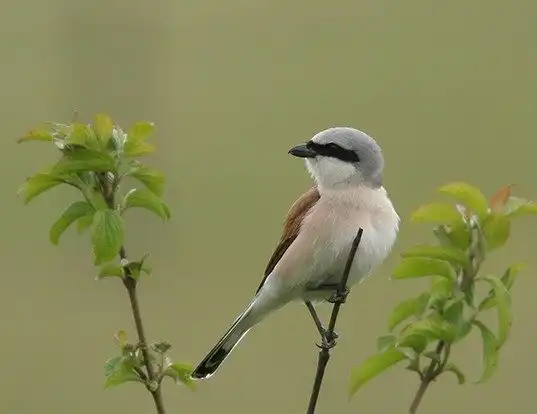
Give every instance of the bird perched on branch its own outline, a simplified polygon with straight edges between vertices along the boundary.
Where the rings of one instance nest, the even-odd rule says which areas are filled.
[[[196,380],[211,377],[248,331],[272,312],[292,301],[304,301],[315,320],[316,314],[312,302],[339,300],[334,295],[339,285],[357,230],[362,227],[363,234],[350,271],[347,286],[352,286],[369,275],[388,255],[396,239],[399,225],[399,218],[382,184],[384,160],[381,150],[375,140],[362,131],[347,127],[333,127],[318,133],[307,142],[291,148],[289,154],[304,159],[307,168],[315,183],[313,187],[298,198],[291,208],[285,220],[282,236],[266,268],[264,276],[251,302],[233,323],[226,333],[190,375]],[[318,330],[324,330],[316,318]]]

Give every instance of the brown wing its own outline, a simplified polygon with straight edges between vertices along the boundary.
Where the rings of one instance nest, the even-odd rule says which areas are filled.
[[[305,216],[316,203],[320,199],[320,195],[316,187],[312,187],[299,198],[295,202],[291,207],[285,220],[282,236],[266,267],[263,280],[256,291],[256,294],[261,289],[267,278],[286,251],[297,237],[302,222]]]

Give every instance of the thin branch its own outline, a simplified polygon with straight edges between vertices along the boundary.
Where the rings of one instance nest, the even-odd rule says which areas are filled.
[[[144,363],[147,373],[147,382],[146,387],[152,396],[158,414],[166,414],[161,392],[161,388],[150,358],[148,347],[136,290],[137,282],[132,276],[131,271],[128,266],[124,266],[125,277],[123,279],[123,283],[128,293],[129,299],[134,320],[138,338],[138,343],[141,350]],[[105,175],[99,175],[99,180],[102,186],[103,195],[109,208],[115,209],[115,184],[110,185],[107,181]],[[127,255],[124,246],[120,246],[119,256],[123,264],[127,259]]]
[[[123,281],[128,293],[137,333],[140,347],[147,373],[149,384],[156,380],[157,378],[152,365],[148,350],[147,341],[144,328],[136,291],[136,281],[130,274],[130,270],[126,267],[125,270],[126,276]],[[152,395],[158,414],[165,414],[165,410],[160,387],[157,382],[157,389],[153,389],[148,386],[147,389]],[[125,259],[126,255],[123,246],[120,252],[121,259]]]
[[[441,355],[446,345],[443,341],[439,341],[436,348],[435,352],[438,357],[438,360],[432,360],[427,369],[421,377],[420,385],[415,395],[409,410],[409,414],[416,414],[418,408],[422,400],[425,393],[430,385],[442,371],[444,366],[447,361],[449,351],[448,347],[444,362],[439,362],[441,358]]]
[[[322,344],[318,347],[320,348],[316,374],[308,407],[307,414],[313,414],[315,410],[323,379],[325,370],[330,357],[330,349],[335,346],[335,335],[334,331],[341,305],[345,302],[346,297],[348,293],[347,283],[350,271],[354,258],[362,237],[363,229],[360,227],[353,242],[339,286],[333,298],[333,305],[332,312],[329,324],[322,338]]]

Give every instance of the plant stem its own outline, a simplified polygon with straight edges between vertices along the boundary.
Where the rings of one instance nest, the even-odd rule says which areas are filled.
[[[353,242],[339,286],[336,292],[331,316],[329,324],[324,336],[322,338],[322,344],[318,347],[320,348],[316,374],[312,390],[308,407],[307,414],[314,414],[325,371],[327,365],[330,357],[330,349],[335,346],[334,337],[334,332],[337,319],[341,305],[345,302],[346,297],[348,293],[347,287],[347,283],[350,271],[354,258],[362,237],[363,229],[360,227]]]
[[[435,352],[438,357],[438,360],[432,360],[424,374],[422,375],[420,385],[415,395],[411,405],[409,409],[409,414],[416,414],[416,413],[425,393],[430,385],[436,378],[440,374],[447,359],[447,354],[444,363],[439,362],[441,355],[442,351],[444,350],[445,344],[443,341],[439,341],[436,348]]]
[[[134,320],[138,338],[138,343],[141,350],[144,363],[147,373],[147,383],[146,388],[151,393],[158,414],[165,414],[166,412],[162,397],[160,385],[155,374],[150,357],[138,299],[136,290],[137,282],[132,276],[131,271],[128,266],[124,266],[125,277],[123,279],[123,283],[128,293],[129,299]],[[115,190],[117,183],[110,183],[106,180],[106,176],[102,174],[98,175],[102,190],[103,196],[109,208],[114,210],[115,206]],[[122,262],[127,261],[127,255],[124,246],[120,246],[119,255]]]
[[[157,380],[150,358],[140,309],[136,289],[136,280],[131,276],[130,271],[126,266],[125,269],[126,276],[123,281],[128,293],[140,347],[147,373],[148,381],[149,384]],[[165,414],[165,410],[160,387],[158,383],[155,389],[147,387],[153,398],[158,414]],[[126,258],[126,253],[123,245],[119,253],[122,260]]]
[[[413,401],[409,410],[409,414],[415,414],[427,389],[431,382],[431,381],[424,378],[421,382],[419,387],[416,393]]]

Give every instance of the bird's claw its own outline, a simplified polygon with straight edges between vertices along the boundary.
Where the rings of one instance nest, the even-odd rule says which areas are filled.
[[[339,334],[335,331],[331,333],[330,337],[334,340],[339,338]],[[322,334],[322,338],[327,338],[328,336],[328,331],[325,329],[324,329]]]
[[[327,299],[328,302],[333,304],[338,303],[343,304],[341,303],[345,303],[350,290],[348,289],[350,288],[345,287],[343,291],[337,290],[330,295]]]
[[[336,342],[335,337],[329,338],[328,339],[325,335],[322,339],[322,343],[320,344],[317,343],[315,344],[318,348],[326,350],[329,350],[336,346],[337,343]]]

